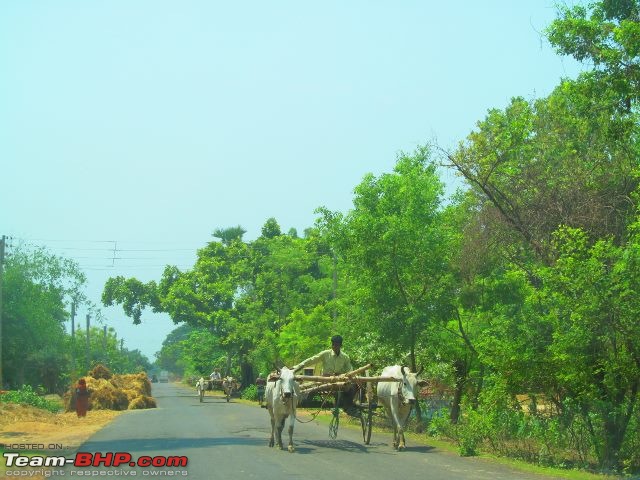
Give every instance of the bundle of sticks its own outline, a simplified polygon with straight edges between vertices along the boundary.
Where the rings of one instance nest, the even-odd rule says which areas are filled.
[[[296,375],[295,379],[301,382],[300,389],[302,394],[309,395],[318,392],[329,392],[342,390],[344,386],[352,383],[363,384],[369,382],[377,383],[378,382],[397,382],[402,381],[392,377],[370,376],[359,376],[358,374],[362,373],[372,367],[371,363],[347,373],[334,376],[320,376]]]

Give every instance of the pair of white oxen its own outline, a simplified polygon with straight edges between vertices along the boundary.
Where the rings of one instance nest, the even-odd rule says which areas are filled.
[[[210,380],[206,380],[202,376],[196,383],[196,388],[201,402],[203,402],[204,392],[209,389],[208,387],[210,382],[216,382],[220,384],[225,394],[226,400],[228,402],[236,389],[238,388],[238,383],[232,376],[228,376],[221,379]]]
[[[385,367],[381,373],[381,377],[394,378],[399,381],[387,382],[378,382],[377,387],[378,402],[384,406],[386,412],[394,427],[393,447],[400,450],[405,448],[404,428],[412,407],[416,400],[418,386],[420,382],[417,377],[420,373],[413,373],[406,367],[398,365]],[[270,448],[276,445],[283,450],[282,434],[286,420],[288,419],[288,432],[289,438],[288,451],[292,453],[295,449],[292,438],[296,419],[296,409],[300,396],[299,387],[295,379],[293,370],[283,367],[279,372],[279,379],[275,381],[268,381],[265,392],[265,401],[271,420],[271,437],[269,443]]]

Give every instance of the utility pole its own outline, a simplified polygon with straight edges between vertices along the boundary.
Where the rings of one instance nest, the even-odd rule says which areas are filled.
[[[332,310],[333,330],[334,335],[337,329],[337,309],[336,305],[337,289],[337,258],[336,253],[332,251],[333,261],[333,279],[332,292],[333,306]]]
[[[107,327],[105,324],[103,327],[103,356],[102,354],[104,364],[106,365],[107,363]]]
[[[90,368],[90,315],[86,313],[86,371],[88,372]]]
[[[2,325],[3,303],[3,269],[5,253],[6,236],[4,234],[0,239],[0,389],[2,389],[4,385],[2,365]]]
[[[72,365],[72,369],[75,375],[75,366],[76,368],[75,361],[75,326],[76,304],[74,299],[71,306],[71,349]]]

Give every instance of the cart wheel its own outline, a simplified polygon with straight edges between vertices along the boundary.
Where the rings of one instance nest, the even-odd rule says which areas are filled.
[[[367,405],[361,407],[360,416],[360,420],[362,429],[363,439],[365,445],[369,445],[372,431],[372,422],[373,412],[372,408],[370,404],[365,404]]]
[[[338,429],[339,425],[339,412],[341,397],[341,392],[337,391],[335,395],[335,402],[334,407],[332,411],[332,417],[329,428],[329,438],[333,439],[337,438]]]

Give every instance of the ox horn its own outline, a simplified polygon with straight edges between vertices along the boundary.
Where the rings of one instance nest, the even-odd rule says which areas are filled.
[[[416,375],[420,375],[424,368],[423,364],[418,370],[416,373]]]

